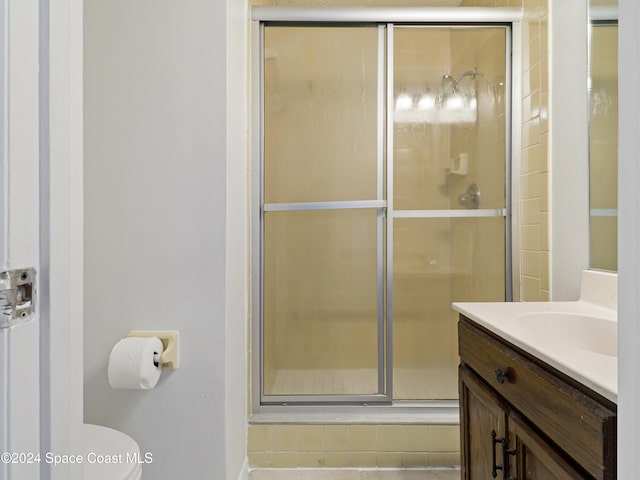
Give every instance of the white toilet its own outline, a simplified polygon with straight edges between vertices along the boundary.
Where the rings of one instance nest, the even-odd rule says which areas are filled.
[[[140,461],[140,453],[139,446],[132,438],[121,432],[107,427],[89,424],[83,424],[83,480],[142,480],[142,467]]]

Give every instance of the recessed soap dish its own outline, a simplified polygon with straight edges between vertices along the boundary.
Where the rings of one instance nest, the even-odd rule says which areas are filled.
[[[448,174],[464,176],[468,174],[468,153],[461,153],[450,159],[449,167],[447,170]]]

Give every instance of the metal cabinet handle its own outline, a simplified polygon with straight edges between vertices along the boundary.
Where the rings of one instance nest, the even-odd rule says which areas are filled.
[[[516,453],[515,449],[508,449],[506,443],[506,438],[497,438],[497,434],[494,429],[491,433],[492,441],[492,471],[491,473],[493,478],[496,478],[498,474],[498,470],[504,471],[504,467],[505,463],[506,455],[515,455]],[[503,454],[503,463],[500,465],[497,464],[496,446],[499,442],[502,446]],[[514,477],[509,477],[502,480],[518,480]]]

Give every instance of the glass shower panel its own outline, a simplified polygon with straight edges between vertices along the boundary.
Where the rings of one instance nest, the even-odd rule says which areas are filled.
[[[264,251],[264,395],[362,395],[378,393],[378,372],[377,219],[377,209],[300,211],[292,212],[267,212],[265,220]]]
[[[394,32],[393,71],[394,82],[393,119],[393,363],[394,400],[456,399],[458,358],[456,336],[457,316],[451,308],[453,301],[504,301],[505,297],[506,125],[506,29],[502,27],[397,28]]]
[[[477,184],[480,194],[479,209],[500,209],[505,207],[505,174],[506,156],[505,139],[506,32],[505,28],[397,28],[394,32],[394,209],[400,210],[465,209],[457,200],[471,184]]]
[[[589,73],[590,87],[589,95],[590,103],[589,157],[590,183],[590,268],[617,271],[617,237],[618,149],[618,77],[617,73],[618,63],[618,28],[617,24],[595,23],[591,25],[590,54],[590,69]]]
[[[273,26],[264,29],[264,203],[276,203],[369,200],[377,198],[378,176],[377,150],[378,94],[378,29],[374,27],[293,27]]]
[[[319,401],[364,401],[360,397],[372,395],[384,396],[383,345],[383,246],[384,168],[381,135],[383,124],[383,53],[380,48],[383,31],[376,26],[296,26],[268,25],[264,27],[263,78],[263,123],[264,137],[263,180],[263,266],[262,393],[264,402],[285,403]]]

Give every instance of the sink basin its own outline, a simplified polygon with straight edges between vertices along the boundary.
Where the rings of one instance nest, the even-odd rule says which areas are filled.
[[[574,348],[612,357],[617,357],[617,322],[606,318],[562,312],[538,312],[519,315],[514,321],[514,326],[529,338],[534,337],[554,343],[560,342],[568,348]]]

